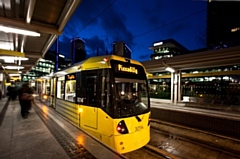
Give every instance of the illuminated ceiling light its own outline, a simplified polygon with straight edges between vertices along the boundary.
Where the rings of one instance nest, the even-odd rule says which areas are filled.
[[[0,59],[3,59],[5,63],[13,63],[18,60],[21,61],[21,60],[24,61],[28,60],[28,58],[24,57],[8,56],[0,56]]]
[[[174,73],[175,71],[173,68],[169,67],[168,67],[164,70],[170,71],[168,72]]]
[[[3,66],[4,69],[19,69],[17,70],[22,69],[25,67],[21,66]]]
[[[5,43],[1,43],[0,46],[1,49],[9,50],[13,50],[14,49],[12,43],[13,42],[3,42]]]
[[[20,29],[10,27],[0,26],[0,31],[2,31],[8,33],[13,33],[25,35],[32,36],[38,36],[39,38],[40,35],[41,34],[33,31],[31,31]]]
[[[22,74],[9,74],[9,76],[20,76]]]
[[[3,62],[8,63],[14,63],[14,59],[12,58],[7,58],[3,60],[5,61]]]

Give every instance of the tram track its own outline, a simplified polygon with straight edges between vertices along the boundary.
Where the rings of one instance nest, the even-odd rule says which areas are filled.
[[[205,150],[210,154],[227,158],[235,159],[240,158],[240,147],[239,149],[240,142],[239,140],[218,135],[202,131],[173,124],[156,120],[152,120],[151,125],[151,141],[148,143],[155,148],[160,149],[170,153],[181,158],[201,158],[193,155],[201,155],[201,151]],[[237,145],[235,146],[229,146],[231,145]],[[157,138],[158,139],[154,139],[154,137]],[[205,158],[203,154],[203,158]]]
[[[161,152],[160,151],[155,149],[156,148],[149,146],[151,145],[146,145],[148,146],[145,146],[137,150],[130,152],[129,152],[123,155],[125,156],[129,159],[171,159],[169,158],[173,159],[177,159],[179,158],[174,158],[170,157],[171,155],[170,156],[165,153]]]

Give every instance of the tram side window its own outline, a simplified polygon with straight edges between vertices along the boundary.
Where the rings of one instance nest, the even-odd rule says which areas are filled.
[[[63,76],[64,77],[59,77],[57,83],[57,98],[64,99],[64,91],[65,77]]]
[[[67,80],[65,86],[65,100],[73,102],[75,102],[76,94],[75,92],[76,88],[75,90],[76,84],[76,80]]]
[[[101,108],[105,110],[107,113],[112,114],[113,114],[112,99],[112,93],[110,85],[109,73],[107,69],[106,71],[105,68],[102,72],[101,79]]]
[[[77,80],[78,78],[77,83],[76,90],[77,102],[78,104],[82,104],[86,105],[87,104],[86,101],[86,73],[84,72],[81,72],[77,73]]]
[[[77,85],[77,103],[86,105],[95,106],[96,104],[97,92],[96,79],[97,71],[84,71],[82,72],[77,74],[77,78],[79,79]]]
[[[96,105],[97,92],[96,85],[96,75],[95,77],[89,76],[91,77],[87,77],[87,90],[86,88],[87,92],[87,103],[90,105],[94,105],[92,106]]]

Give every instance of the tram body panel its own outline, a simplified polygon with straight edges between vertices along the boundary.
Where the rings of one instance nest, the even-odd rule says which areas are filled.
[[[117,128],[119,122],[122,121],[124,121],[129,132],[126,134],[120,134],[115,127],[114,133],[114,134],[111,138],[113,139],[109,140],[112,142],[109,144],[114,146],[112,147],[118,151],[118,152],[122,153],[126,153],[140,148],[147,144],[150,140],[150,136],[149,134],[150,130],[149,119],[150,113],[146,113],[138,116],[141,120],[142,121],[138,121],[135,116],[133,117],[124,118],[116,120],[114,120],[114,124]]]
[[[70,102],[60,99],[56,99],[56,111],[58,112],[69,120],[73,123],[77,125],[79,125],[78,110],[78,105],[74,103]]]
[[[82,106],[82,112],[80,116],[81,116],[81,121],[80,123],[81,127],[88,129],[88,128],[92,130],[97,130],[98,128],[98,123],[97,125],[98,119],[98,108],[94,107]]]
[[[149,113],[137,116],[142,121],[140,121],[135,117],[123,118],[117,119],[113,119],[103,111],[99,108],[92,107],[82,106],[66,101],[57,99],[57,103],[56,111],[63,115],[65,117],[77,126],[78,126],[80,122],[80,128],[81,128],[101,141],[110,147],[116,150],[120,153],[124,153],[140,148],[148,143],[150,139],[149,133],[150,129],[149,122]],[[126,126],[130,133],[124,135],[120,134],[117,130],[118,123],[124,119]],[[79,112],[79,108],[82,108],[81,112]]]
[[[92,110],[85,106],[82,106],[82,111],[80,114],[82,120],[79,122],[81,122],[80,127],[107,145],[113,148],[113,145],[110,145],[111,141],[111,135],[112,137],[114,133],[113,129],[114,131],[114,119],[113,119],[102,110],[100,108],[96,108],[92,109]],[[88,114],[89,110],[97,112],[96,116],[92,116]],[[96,121],[94,126],[89,126],[91,122],[92,121]],[[94,110],[95,109],[97,110]]]

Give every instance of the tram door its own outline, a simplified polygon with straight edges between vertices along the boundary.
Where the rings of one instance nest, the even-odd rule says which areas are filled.
[[[51,107],[56,108],[56,78],[55,78],[51,79],[50,83],[51,81],[50,86],[50,106],[53,106]]]
[[[96,80],[96,76],[87,76],[86,79],[86,105],[87,105],[86,109],[84,109],[83,117],[84,121],[83,121],[85,126],[90,127],[96,129],[97,127],[97,120],[98,110],[96,106],[97,102],[97,91]]]

